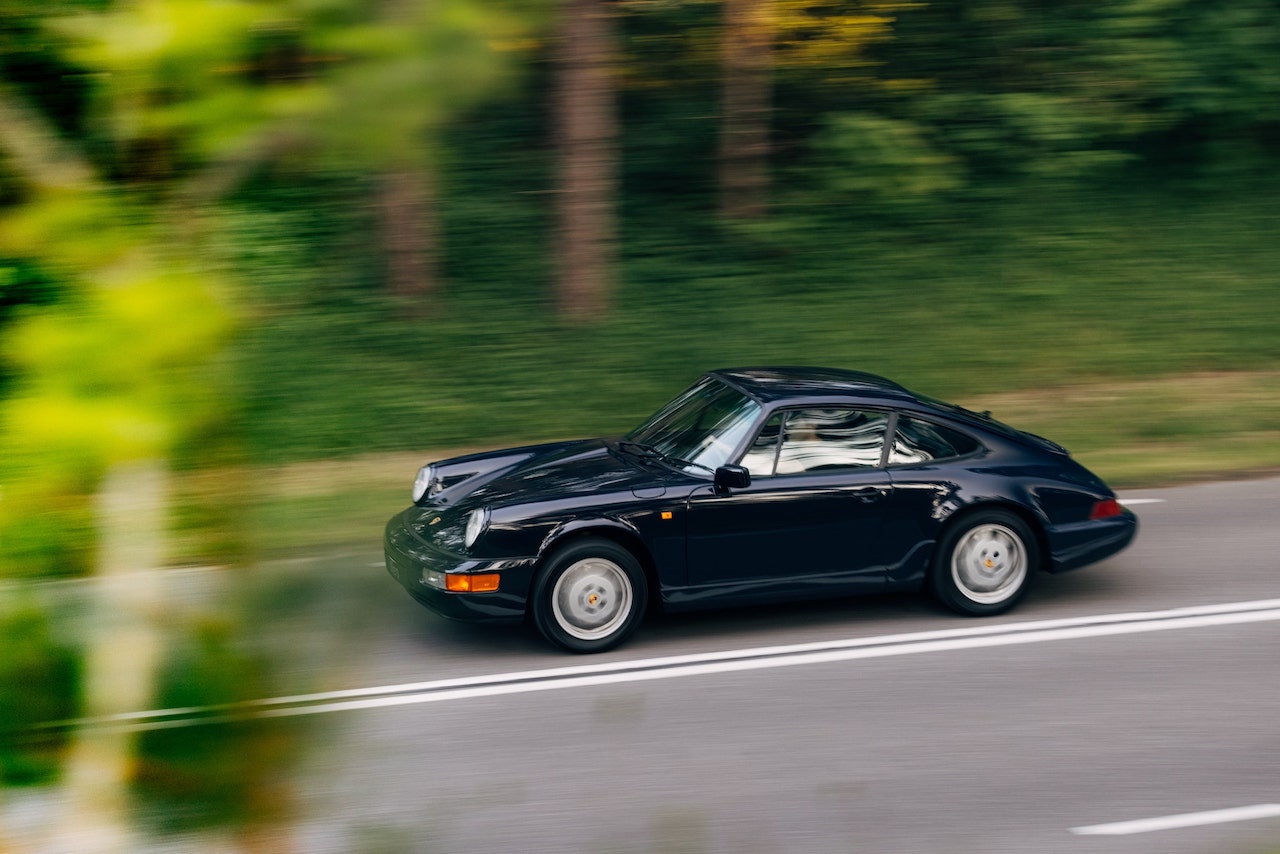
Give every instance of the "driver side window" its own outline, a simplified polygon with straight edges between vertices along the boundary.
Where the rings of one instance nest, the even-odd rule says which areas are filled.
[[[880,465],[887,430],[888,418],[887,413],[843,408],[811,408],[777,413],[770,418],[753,444],[744,455],[742,463],[755,477],[811,473],[843,469],[876,467]]]

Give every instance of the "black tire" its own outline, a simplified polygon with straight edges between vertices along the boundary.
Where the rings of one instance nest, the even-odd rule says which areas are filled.
[[[1025,521],[1011,512],[992,509],[967,514],[946,529],[938,545],[931,572],[931,582],[934,593],[949,608],[964,615],[985,616],[1001,613],[1013,607],[1027,592],[1040,565],[1039,545],[1034,533]]]
[[[535,627],[551,643],[574,653],[597,653],[613,648],[621,643],[639,626],[647,605],[648,587],[643,570],[633,554],[622,546],[604,539],[591,538],[574,541],[554,553],[536,579],[532,590],[530,610]]]

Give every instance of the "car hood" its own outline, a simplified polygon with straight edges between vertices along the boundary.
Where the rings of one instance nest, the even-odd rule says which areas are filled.
[[[599,496],[622,491],[629,492],[661,484],[670,474],[656,465],[642,465],[632,462],[612,448],[607,440],[592,439],[525,447],[449,460],[437,464],[441,477],[448,486],[437,495],[433,503],[452,505],[459,510],[480,506],[500,507],[524,503],[561,500],[569,498]]]

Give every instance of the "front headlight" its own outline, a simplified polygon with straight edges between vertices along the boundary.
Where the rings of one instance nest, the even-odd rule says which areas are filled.
[[[415,504],[427,493],[431,486],[436,480],[436,469],[434,464],[429,464],[419,469],[413,485],[412,494],[412,499]]]
[[[490,517],[490,510],[486,507],[473,510],[469,515],[465,532],[464,543],[467,548],[471,547],[487,527]]]

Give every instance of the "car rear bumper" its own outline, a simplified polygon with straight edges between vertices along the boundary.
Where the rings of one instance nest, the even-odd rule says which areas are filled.
[[[508,620],[522,618],[537,559],[479,559],[453,554],[424,541],[406,524],[406,519],[412,512],[412,508],[391,519],[386,528],[384,539],[385,566],[388,572],[415,600],[446,618],[469,621]],[[443,590],[426,583],[427,572],[449,575],[461,574],[497,573],[501,576],[498,591],[479,593],[460,593]]]
[[[1136,515],[1126,509],[1121,515],[1099,520],[1094,520],[1055,527],[1047,532],[1050,549],[1050,558],[1046,567],[1050,572],[1057,573],[1085,566],[1100,561],[1121,551],[1132,542],[1137,533],[1138,523]]]

